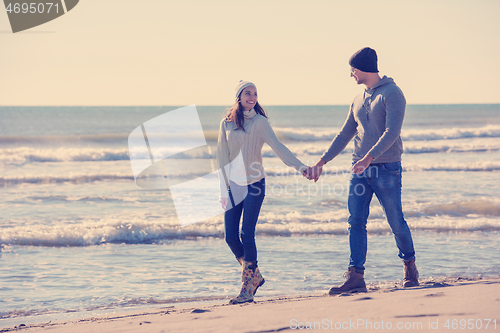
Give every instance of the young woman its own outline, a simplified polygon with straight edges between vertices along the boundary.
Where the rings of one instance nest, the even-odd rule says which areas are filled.
[[[224,219],[225,227],[225,239],[231,250],[242,267],[242,286],[240,294],[235,298],[231,299],[230,304],[235,304],[251,302],[256,291],[265,281],[260,272],[257,265],[257,251],[255,241],[255,230],[260,210],[265,194],[265,174],[262,164],[262,144],[267,143],[285,164],[293,167],[305,176],[308,168],[292,154],[288,148],[279,141],[269,123],[265,110],[259,105],[256,86],[252,83],[247,81],[240,81],[236,88],[236,102],[228,111],[221,123],[218,141],[218,149],[219,175],[221,187],[221,194],[220,201],[225,213]],[[240,219],[243,214],[243,220],[240,234]]]

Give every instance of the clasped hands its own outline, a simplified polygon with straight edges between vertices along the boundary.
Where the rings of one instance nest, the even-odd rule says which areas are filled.
[[[314,166],[310,166],[303,170],[303,176],[309,180],[314,180],[316,183],[322,173],[323,166],[326,162],[321,158]],[[368,168],[370,164],[373,160],[373,158],[370,154],[366,154],[363,158],[355,163],[352,167],[352,172],[355,174],[361,174]]]
[[[302,170],[303,176],[309,180],[314,180],[316,183],[322,173],[323,166],[326,162],[324,160],[320,159],[315,165],[309,166]],[[365,170],[369,166],[373,159],[373,158],[369,153],[360,160],[353,165],[352,170],[353,174],[362,174]],[[221,198],[220,201],[223,209],[226,210],[229,202],[229,198]]]
[[[314,180],[316,183],[319,178],[322,172],[322,168],[325,163],[324,160],[320,159],[316,164],[312,166],[308,166],[307,168],[303,170],[303,176],[309,180]]]

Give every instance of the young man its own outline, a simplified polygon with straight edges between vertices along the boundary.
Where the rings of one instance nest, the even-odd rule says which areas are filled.
[[[403,215],[401,200],[401,156],[403,149],[400,134],[404,116],[406,102],[403,93],[390,77],[379,77],[377,65],[377,53],[372,49],[367,47],[358,51],[350,58],[351,74],[358,84],[366,85],[366,89],[353,100],[346,121],[326,152],[310,170],[310,179],[317,181],[321,174],[323,165],[339,155],[354,136],[353,172],[350,182],[348,208],[350,215],[348,221],[349,227],[350,260],[344,284],[339,287],[332,287],[328,293],[332,295],[347,292],[366,291],[364,275],[367,246],[367,234],[366,227],[370,203],[374,193],[383,207],[388,222],[394,234],[400,257],[404,264],[404,274],[403,287],[418,286],[418,273],[415,263],[415,253],[411,233]]]

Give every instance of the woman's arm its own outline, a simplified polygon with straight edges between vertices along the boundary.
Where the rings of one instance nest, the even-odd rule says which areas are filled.
[[[275,133],[269,123],[266,117],[259,119],[259,129],[262,136],[264,142],[268,144],[279,158],[288,166],[292,166],[303,175],[304,175],[307,170],[307,166],[302,163],[277,137]]]

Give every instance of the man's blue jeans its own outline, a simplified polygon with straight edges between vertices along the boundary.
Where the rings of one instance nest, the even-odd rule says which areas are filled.
[[[350,183],[348,203],[348,208],[350,215],[348,221],[349,225],[350,259],[349,267],[354,267],[358,273],[364,272],[364,264],[366,260],[367,248],[367,233],[366,226],[369,213],[369,207],[373,194],[376,195],[385,213],[388,222],[394,235],[399,252],[399,257],[405,260],[411,260],[415,258],[415,253],[411,233],[403,215],[401,201],[402,173],[401,162],[370,165],[361,175],[352,174]]]
[[[231,202],[230,208],[226,211],[224,216],[225,230],[225,239],[236,258],[244,257],[244,260],[248,262],[255,262],[257,259],[257,251],[255,241],[255,230],[261,208],[265,195],[265,177],[257,182],[244,187],[238,185],[230,181],[229,195]],[[243,214],[241,233],[241,240],[239,227],[242,214]]]

